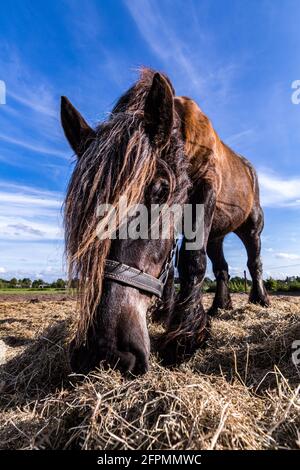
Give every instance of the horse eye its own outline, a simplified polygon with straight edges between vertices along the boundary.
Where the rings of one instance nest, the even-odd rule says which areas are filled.
[[[163,202],[167,197],[169,189],[169,185],[167,181],[162,179],[158,181],[153,185],[151,193],[152,198],[157,202]]]

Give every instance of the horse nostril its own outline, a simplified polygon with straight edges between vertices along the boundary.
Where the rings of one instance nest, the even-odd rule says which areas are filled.
[[[136,365],[133,371],[133,374],[136,375],[142,375],[149,371],[149,364],[147,360],[140,362],[136,362]]]
[[[130,374],[134,376],[141,375],[147,372],[149,368],[148,359],[144,352],[138,351],[127,351],[125,352],[117,350],[118,351],[111,352],[107,358],[107,360],[113,368],[117,368],[119,370],[124,374]]]
[[[149,369],[149,359],[148,354],[141,350],[137,349],[138,350],[134,350],[134,351],[136,358],[135,366],[132,372],[133,372],[134,375],[142,375],[146,373]]]
[[[136,363],[136,359],[135,355],[130,352],[122,352],[118,351],[117,354],[117,363],[116,365],[119,370],[123,373],[132,372],[134,369]]]

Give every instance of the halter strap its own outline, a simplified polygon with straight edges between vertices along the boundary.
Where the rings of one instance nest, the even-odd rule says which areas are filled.
[[[176,255],[175,266],[177,265],[178,257],[178,250],[179,244],[177,240],[169,255],[159,278],[157,278],[140,270],[120,262],[108,259],[106,260],[104,273],[104,277],[123,284],[126,285],[131,286],[161,298],[163,294],[164,289],[173,260],[174,254]]]

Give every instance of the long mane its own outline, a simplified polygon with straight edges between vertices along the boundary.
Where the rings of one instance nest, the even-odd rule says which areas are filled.
[[[140,78],[135,85],[120,98],[113,110],[108,120],[101,124],[96,130],[96,137],[89,147],[76,164],[67,191],[64,210],[66,251],[68,267],[69,279],[78,279],[79,320],[76,336],[78,342],[85,341],[88,328],[92,323],[101,296],[104,267],[111,245],[111,239],[102,239],[97,238],[97,227],[100,221],[96,211],[100,204],[109,204],[117,208],[118,202],[121,196],[127,196],[128,206],[140,203],[143,198],[145,190],[158,172],[168,181],[170,195],[175,192],[177,176],[172,168],[162,157],[161,153],[154,149],[144,129],[143,118],[144,103],[151,86],[154,73],[151,69],[143,69]],[[118,215],[119,227],[127,214],[123,213]],[[100,222],[105,226],[108,222],[109,215],[105,215]],[[183,162],[181,172],[185,167]]]

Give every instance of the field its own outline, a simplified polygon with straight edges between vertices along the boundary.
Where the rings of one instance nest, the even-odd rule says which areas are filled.
[[[4,288],[0,289],[0,302],[3,298],[11,298],[11,296],[18,296],[22,299],[24,295],[32,297],[37,296],[43,296],[47,294],[52,296],[53,295],[63,294],[68,295],[74,295],[73,290],[71,289],[59,289],[53,288],[41,289],[25,288],[19,289],[21,288]]]
[[[162,327],[150,322],[150,330],[153,341],[151,371],[141,378],[123,379],[117,371],[98,369],[86,377],[70,375],[66,346],[75,316],[75,301],[69,296],[50,293],[34,297],[1,295],[0,300],[0,385],[0,448],[5,449],[139,449],[289,449],[300,448],[300,427],[299,366],[294,365],[292,358],[292,342],[300,339],[300,297],[272,297],[272,306],[268,309],[247,304],[245,295],[234,294],[234,311],[221,313],[213,322],[211,337],[205,350],[200,351],[188,362],[173,370],[161,367],[155,352],[155,339],[159,336]],[[211,295],[205,295],[206,306],[211,302]]]

